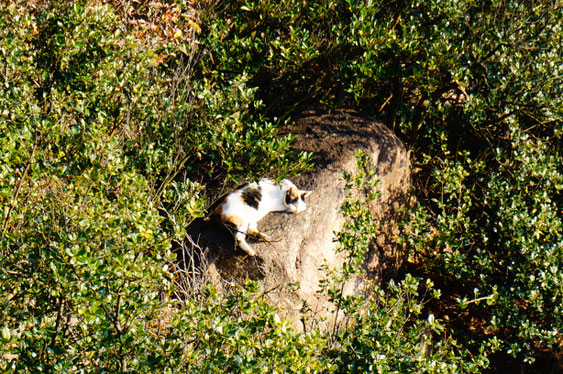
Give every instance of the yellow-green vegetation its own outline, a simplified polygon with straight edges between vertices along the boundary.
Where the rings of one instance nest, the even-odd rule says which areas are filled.
[[[0,3],[0,372],[208,372],[212,373],[329,372],[429,373],[504,372],[517,365],[530,372],[544,372],[554,354],[563,350],[563,227],[562,223],[563,7],[560,1],[491,0],[335,1],[100,1],[20,0]],[[204,285],[184,300],[176,300],[171,242],[186,239],[186,225],[204,214],[217,188],[259,176],[286,177],[306,170],[311,155],[290,153],[292,137],[279,132],[294,110],[308,106],[350,108],[381,118],[411,149],[417,204],[410,210],[402,239],[410,254],[401,274],[362,296],[344,297],[339,283],[361,272],[362,257],[377,228],[364,204],[376,195],[361,195],[375,183],[364,159],[359,154],[360,175],[346,176],[351,195],[341,212],[351,221],[337,237],[350,257],[342,273],[330,273],[322,286],[348,323],[329,331],[295,332],[264,299],[261,290],[251,283],[227,297]]]

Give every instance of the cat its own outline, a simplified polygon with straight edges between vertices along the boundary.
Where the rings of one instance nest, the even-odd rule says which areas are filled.
[[[270,212],[279,212],[300,213],[306,209],[305,198],[309,196],[312,191],[301,191],[290,181],[286,178],[277,185],[272,179],[264,178],[262,180],[244,185],[229,193],[214,212],[223,224],[230,224],[236,228],[235,239],[241,249],[251,256],[256,256],[255,252],[246,241],[246,235],[252,235],[264,241],[271,241],[267,235],[258,231],[257,222]]]

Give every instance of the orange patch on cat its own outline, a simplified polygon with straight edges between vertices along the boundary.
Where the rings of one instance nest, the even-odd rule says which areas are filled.
[[[221,221],[224,223],[230,223],[238,227],[243,225],[243,220],[239,217],[235,215],[225,215],[221,214]]]
[[[292,201],[298,199],[299,197],[299,192],[298,190],[294,188],[290,188],[288,191],[288,194],[290,198]]]
[[[223,204],[221,204],[215,209],[214,214],[215,214],[219,216],[222,216]]]

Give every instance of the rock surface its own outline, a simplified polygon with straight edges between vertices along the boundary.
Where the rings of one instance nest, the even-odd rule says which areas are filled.
[[[400,215],[400,209],[408,202],[411,183],[411,170],[406,150],[397,137],[381,123],[353,112],[339,111],[332,114],[311,110],[298,115],[287,131],[297,136],[294,150],[312,152],[314,157],[314,169],[292,181],[301,189],[314,191],[307,201],[307,210],[297,215],[272,213],[259,222],[259,229],[278,241],[269,243],[249,242],[258,255],[250,258],[241,250],[235,247],[234,239],[227,230],[214,224],[196,223],[190,229],[191,236],[209,255],[209,276],[220,287],[250,279],[260,281],[271,302],[285,312],[284,317],[294,321],[299,329],[308,327],[299,323],[302,300],[306,301],[312,315],[330,317],[331,304],[317,293],[319,282],[325,274],[318,268],[324,264],[332,268],[340,267],[345,257],[342,253],[337,254],[334,250],[338,244],[334,242],[335,232],[339,231],[343,222],[340,207],[345,198],[343,172],[355,173],[356,169],[355,150],[362,150],[371,157],[375,172],[379,175],[381,196],[369,207],[380,222],[380,233],[366,258],[365,265],[368,277],[379,280],[393,276],[403,261],[404,255],[402,248],[393,241],[399,232],[397,221]],[[292,282],[299,282],[300,287],[295,289],[287,285]],[[347,292],[354,292],[355,284],[347,284]]]

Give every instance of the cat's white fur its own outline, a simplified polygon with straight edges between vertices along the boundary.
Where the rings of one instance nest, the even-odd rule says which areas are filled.
[[[270,240],[268,236],[258,231],[257,222],[270,212],[283,212],[298,213],[306,210],[306,205],[304,200],[312,191],[301,191],[290,181],[286,179],[282,180],[279,185],[270,179],[265,178],[257,182],[250,183],[228,194],[224,200],[215,212],[223,223],[230,223],[236,227],[235,239],[240,247],[250,256],[254,256],[255,252],[246,241],[246,234],[256,236],[263,240],[268,241]]]

